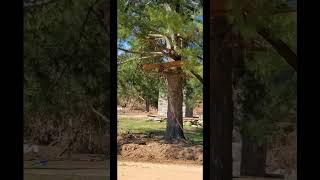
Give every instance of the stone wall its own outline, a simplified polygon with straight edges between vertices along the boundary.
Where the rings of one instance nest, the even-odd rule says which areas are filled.
[[[241,136],[239,132],[240,131],[234,130],[233,133],[232,151],[233,165],[233,177],[238,177],[240,176],[241,164],[241,149],[242,147]]]
[[[159,91],[158,106],[158,115],[160,116],[167,117],[167,110],[168,106],[167,93],[160,89]]]
[[[167,95],[166,91],[160,89],[159,91],[158,108],[158,115],[162,117],[167,117],[168,102]],[[186,106],[185,108],[185,103],[183,103],[183,117],[185,117],[185,112]]]

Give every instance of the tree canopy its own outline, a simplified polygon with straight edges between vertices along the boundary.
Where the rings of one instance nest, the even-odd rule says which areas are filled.
[[[190,63],[183,67],[184,72],[188,74],[188,78],[189,86],[195,83],[191,80],[195,73],[201,79],[202,69],[202,34],[203,30],[202,23],[202,4],[198,1],[138,1],[126,1],[118,0],[118,51],[119,77],[120,81],[125,79],[129,82],[136,82],[141,88],[141,82],[144,83],[142,90],[152,92],[159,92],[153,89],[158,87],[165,84],[161,82],[158,86],[154,86],[152,82],[156,83],[162,80],[161,74],[145,73],[141,69],[143,64],[162,63],[168,62],[176,60],[181,60]],[[133,73],[122,73],[128,67]],[[124,83],[119,82],[118,85],[122,86]],[[158,94],[153,94],[153,97],[157,97]],[[151,77],[152,81],[146,81]],[[124,87],[119,87],[120,91]],[[146,90],[148,86],[151,90]]]

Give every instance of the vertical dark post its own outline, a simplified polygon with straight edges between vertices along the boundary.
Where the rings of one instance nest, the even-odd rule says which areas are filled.
[[[150,103],[148,99],[145,100],[145,106],[146,104],[145,108],[146,112],[149,112],[150,110]]]
[[[194,108],[192,106],[189,102],[186,102],[185,105],[185,117],[191,117],[192,119],[193,115],[193,112]],[[191,94],[192,89],[190,87],[186,86],[186,90],[185,99],[188,100],[189,98],[193,98],[190,96],[192,96],[192,92]]]
[[[230,41],[231,29],[228,19],[229,1],[227,0],[212,0],[210,7],[210,81],[210,103],[211,107],[210,114],[210,157],[210,180],[232,180],[232,137],[233,111],[232,88],[232,49]]]
[[[117,97],[117,24],[117,1],[106,0],[107,6],[107,10],[109,13],[109,30],[111,31],[108,31],[110,39],[110,73],[111,75],[109,81],[110,79],[110,89],[111,87],[110,95],[110,99],[109,104],[110,102],[110,107],[114,107],[115,108],[110,108],[110,137],[108,140],[109,145],[110,143],[109,151],[110,149],[110,161],[108,165],[110,166],[110,179],[117,179],[117,148],[113,147],[117,147],[117,111],[116,107]]]

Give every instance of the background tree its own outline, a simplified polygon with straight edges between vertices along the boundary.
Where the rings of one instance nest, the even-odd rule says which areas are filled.
[[[203,102],[203,84],[197,79],[190,75],[189,78],[187,78],[185,86],[185,100],[184,100],[186,108],[185,112],[185,116],[188,117],[193,117],[193,111],[196,106]],[[202,70],[202,66],[200,66],[199,69],[200,72],[196,74],[202,74]]]
[[[141,61],[138,61],[139,56],[132,55],[128,54],[123,54],[118,56],[119,61],[125,62],[118,65],[118,95],[119,103],[125,106],[128,100],[135,100],[139,103],[145,103],[145,109],[148,113],[150,106],[157,107],[159,91],[159,88],[164,85],[158,74],[153,74],[144,72],[141,67],[142,66]],[[129,60],[132,62],[125,63]]]
[[[25,136],[36,143],[45,144],[50,144],[55,143],[60,145],[69,131],[72,134],[80,131],[76,139],[77,146],[77,150],[81,152],[95,152],[104,153],[108,152],[109,130],[109,83],[110,77],[109,68],[109,40],[107,14],[108,10],[107,1],[103,0],[68,0],[64,1],[41,1],[30,2],[24,1],[24,92]]]
[[[236,84],[234,88],[237,89],[238,95],[236,103],[241,110],[241,114],[236,107],[235,125],[240,127],[241,132],[243,139],[243,146],[241,171],[242,175],[265,176],[267,145],[274,136],[279,134],[279,123],[289,120],[294,122],[296,118],[295,112],[296,90],[296,82],[297,58],[295,53],[296,45],[296,15],[294,10],[283,1],[266,1],[262,0],[241,2],[236,0],[232,2],[238,7],[233,11],[234,23],[234,32],[240,32],[241,40],[237,39],[241,51],[240,66],[234,68],[234,80]],[[283,93],[285,88],[288,93]],[[282,83],[278,83],[280,78]],[[281,109],[281,114],[278,110]]]
[[[200,3],[196,1],[180,1],[182,0],[168,1],[125,1],[119,0],[118,19],[118,34],[119,39],[126,42],[130,49],[120,47],[119,50],[128,53],[137,54],[141,55],[140,60],[143,60],[144,64],[151,62],[161,63],[179,61],[187,61],[191,64],[199,64],[199,59],[202,55],[202,22],[200,19],[202,8]],[[182,93],[185,73],[183,71],[188,68],[177,67],[164,70],[165,69],[157,69],[165,78],[167,83],[168,97],[168,116],[166,134],[166,140],[171,141],[181,139],[185,139],[183,131],[182,110],[183,95]]]
[[[210,141],[212,149],[211,156],[212,170],[211,179],[231,179],[231,136],[233,116],[229,115],[233,112],[231,93],[233,95],[231,79],[235,80],[233,89],[237,88],[237,84],[242,84],[240,90],[241,97],[236,100],[236,105],[239,106],[237,100],[242,98],[240,114],[237,108],[235,114],[236,119],[242,119],[236,122],[242,133],[244,144],[243,152],[242,171],[242,175],[265,175],[265,155],[266,151],[265,146],[268,138],[273,135],[272,130],[275,130],[274,118],[277,113],[274,110],[280,106],[275,104],[279,99],[279,84],[270,79],[288,78],[288,83],[293,85],[295,82],[295,75],[287,69],[293,68],[293,72],[297,70],[297,59],[294,51],[295,47],[295,28],[296,18],[295,14],[284,14],[282,13],[295,12],[283,1],[266,1],[262,0],[250,1],[220,1],[216,0],[211,5],[212,30],[211,43],[212,51],[210,65],[212,70],[210,75],[213,86],[210,87],[211,93],[210,104],[214,106],[214,110],[211,115],[213,136]],[[291,118],[295,116],[288,112],[293,112],[295,97],[294,91],[290,91],[291,100],[287,101],[291,110],[284,114]],[[239,60],[246,61],[237,68],[242,70],[234,72],[234,66]],[[280,75],[275,72],[284,71]],[[283,66],[284,62],[289,65]],[[280,61],[275,63],[275,59]],[[262,150],[256,151],[257,148]],[[260,54],[256,52],[260,50]],[[232,77],[232,70],[234,73]]]

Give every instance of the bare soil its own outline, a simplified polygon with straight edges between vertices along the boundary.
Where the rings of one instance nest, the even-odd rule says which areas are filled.
[[[167,144],[162,140],[161,136],[152,135],[136,134],[123,134],[118,136],[118,159],[126,161],[144,161],[160,163],[186,164],[194,164],[201,165],[203,161],[203,145],[194,145],[181,142],[174,144]]]
[[[203,180],[203,167],[198,165],[180,164],[161,164],[155,163],[135,162],[119,161],[118,164],[118,180],[161,180],[165,179],[166,180]],[[238,178],[232,178],[238,180],[282,180],[282,179],[254,177],[242,177]]]
[[[202,180],[202,166],[187,165],[167,164],[162,164],[135,162],[129,162],[122,161],[118,162],[118,180],[159,180],[165,179],[166,180],[176,180],[180,179],[187,180]]]

